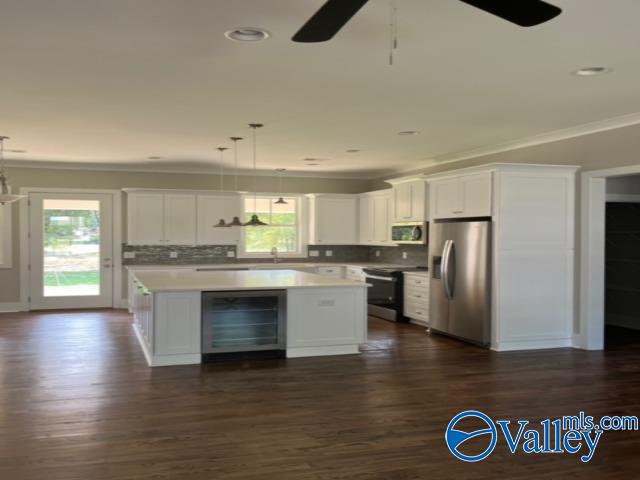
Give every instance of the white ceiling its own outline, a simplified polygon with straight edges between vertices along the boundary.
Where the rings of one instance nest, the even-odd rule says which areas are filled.
[[[6,148],[28,150],[28,154],[8,154],[13,159],[120,164],[146,164],[155,169],[201,169],[215,164],[217,145],[231,146],[227,136],[249,136],[247,122],[262,122],[267,125],[259,134],[259,167],[309,171],[373,174],[409,168],[422,162],[447,160],[455,154],[640,111],[640,64],[638,60],[640,4],[638,0],[548,0],[564,9],[562,16],[541,26],[524,30],[456,0],[399,0],[399,45],[394,66],[388,66],[389,0],[372,0],[332,42],[317,44],[295,44],[289,39],[324,0],[26,0],[0,0],[1,87],[0,92],[0,133],[13,137]],[[222,35],[228,29],[243,26],[261,26],[273,34],[269,40],[256,44],[233,43]],[[586,79],[570,75],[572,70],[597,64],[615,69],[611,74]],[[316,167],[306,167],[301,160],[307,156],[331,159]],[[249,167],[249,143],[241,149],[243,166]],[[400,130],[420,130],[420,136],[400,137]],[[164,160],[150,162],[147,156],[163,156]],[[350,147],[363,150],[356,154],[344,153]]]

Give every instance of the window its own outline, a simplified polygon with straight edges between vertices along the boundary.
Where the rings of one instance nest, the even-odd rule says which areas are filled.
[[[285,197],[286,204],[277,204],[278,197],[266,196],[259,196],[254,200],[254,196],[246,196],[243,201],[244,215],[244,220],[249,221],[254,213],[257,213],[262,221],[268,224],[267,226],[253,227],[243,227],[240,256],[251,257],[266,257],[270,256],[272,248],[276,247],[280,256],[302,256],[302,246],[300,214],[301,199],[297,197]]]
[[[0,205],[0,268],[12,268],[12,247],[11,218],[11,214],[12,204],[7,204],[5,205]]]

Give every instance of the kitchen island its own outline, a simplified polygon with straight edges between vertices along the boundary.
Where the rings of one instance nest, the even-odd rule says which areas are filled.
[[[135,333],[150,366],[179,365],[201,363],[203,350],[203,292],[227,292],[231,298],[234,291],[239,294],[264,291],[284,293],[286,305],[284,309],[285,349],[287,358],[330,355],[358,354],[360,345],[366,342],[367,311],[366,284],[358,281],[330,277],[292,270],[208,271],[176,270],[136,271],[134,277],[135,286],[132,303]]]

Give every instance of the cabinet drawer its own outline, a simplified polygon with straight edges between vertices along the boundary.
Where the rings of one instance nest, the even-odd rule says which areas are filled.
[[[404,275],[404,282],[405,286],[410,288],[412,287],[425,288],[427,285],[428,287],[429,279],[427,275]]]
[[[425,288],[421,289],[415,288],[405,288],[404,294],[405,302],[411,302],[424,303],[428,304],[429,296],[429,291]]]
[[[428,308],[418,307],[413,307],[409,305],[405,305],[404,312],[405,316],[414,319],[421,320],[428,323]]]

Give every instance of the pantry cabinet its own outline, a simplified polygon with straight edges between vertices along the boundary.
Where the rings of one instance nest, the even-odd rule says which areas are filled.
[[[390,237],[391,218],[392,208],[392,193],[389,189],[384,191],[372,192],[362,194],[359,199],[359,243],[363,245],[377,245],[383,246],[391,244]]]
[[[492,172],[484,172],[483,173],[463,175],[435,180],[429,183],[430,194],[431,219],[487,217],[492,215]]]
[[[358,197],[354,195],[322,194],[311,194],[306,196],[309,200],[309,245],[354,245],[358,243],[358,232],[359,228],[358,213]]]

